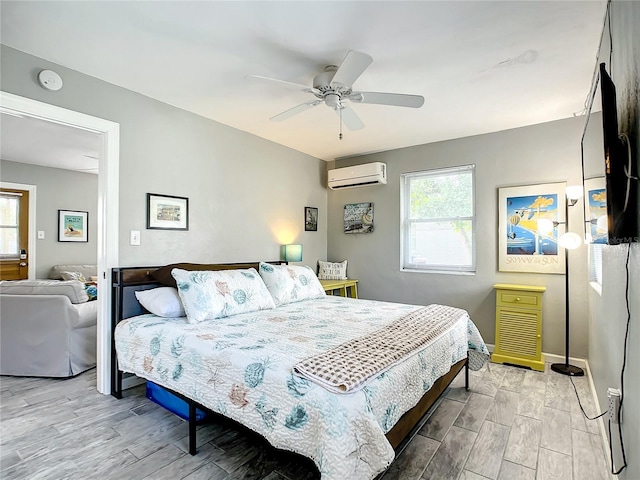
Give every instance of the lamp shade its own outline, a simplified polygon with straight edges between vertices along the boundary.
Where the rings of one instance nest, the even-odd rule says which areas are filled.
[[[576,186],[567,186],[565,190],[566,195],[568,199],[572,201],[576,201],[580,199],[583,195],[583,188],[580,184]]]
[[[298,244],[290,244],[288,245],[284,245],[284,260],[288,262],[302,262],[302,245]]]
[[[548,235],[553,231],[554,225],[552,221],[547,219],[540,219],[537,223],[538,233],[542,234],[543,235]]]
[[[562,234],[558,241],[562,247],[570,250],[578,248],[583,242],[581,237],[577,234],[573,232],[569,232]]]

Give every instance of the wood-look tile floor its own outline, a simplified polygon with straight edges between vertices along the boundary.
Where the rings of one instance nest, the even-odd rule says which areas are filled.
[[[199,427],[197,456],[187,454],[187,423],[145,398],[143,385],[129,390],[121,400],[99,394],[95,389],[96,378],[93,370],[66,380],[11,377],[0,377],[0,479],[55,479],[129,479],[178,480],[215,479],[290,480],[319,479],[319,474],[312,462],[298,455],[273,449],[260,437],[236,424],[218,417],[212,422]],[[456,379],[428,420],[383,476],[383,480],[611,480],[597,423],[582,418],[569,378],[548,370],[543,373],[495,364],[470,375],[470,391],[464,391],[462,374]],[[590,415],[596,413],[587,378],[574,379],[583,404]]]

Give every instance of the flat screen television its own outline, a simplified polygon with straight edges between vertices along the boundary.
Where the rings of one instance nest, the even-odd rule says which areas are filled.
[[[605,64],[601,63],[599,68],[602,111],[604,150],[606,189],[606,202],[608,225],[608,243],[612,245],[636,242],[640,242],[639,225],[638,217],[640,212],[638,206],[638,161],[636,149],[629,145],[630,138],[620,134],[618,126],[618,106],[616,102],[616,91],[614,83],[605,68]]]

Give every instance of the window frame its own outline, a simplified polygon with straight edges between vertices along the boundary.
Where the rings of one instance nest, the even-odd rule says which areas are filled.
[[[400,174],[400,271],[405,272],[434,273],[446,274],[475,275],[476,269],[476,164],[468,164],[459,166],[438,168]],[[471,221],[471,265],[457,265],[459,266],[430,264],[425,265],[406,262],[405,254],[410,251],[411,231],[411,226],[417,223],[435,223],[445,221]],[[420,179],[428,177],[450,176],[454,174],[466,173],[471,172],[471,183],[472,213],[471,217],[442,217],[431,219],[410,219],[411,200],[410,196],[412,179]]]

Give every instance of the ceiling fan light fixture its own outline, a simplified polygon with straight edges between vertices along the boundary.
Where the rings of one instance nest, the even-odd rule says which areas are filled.
[[[325,95],[324,100],[325,98],[325,104],[329,107],[334,109],[340,106],[340,97],[339,95],[334,93],[330,93],[330,94]]]

